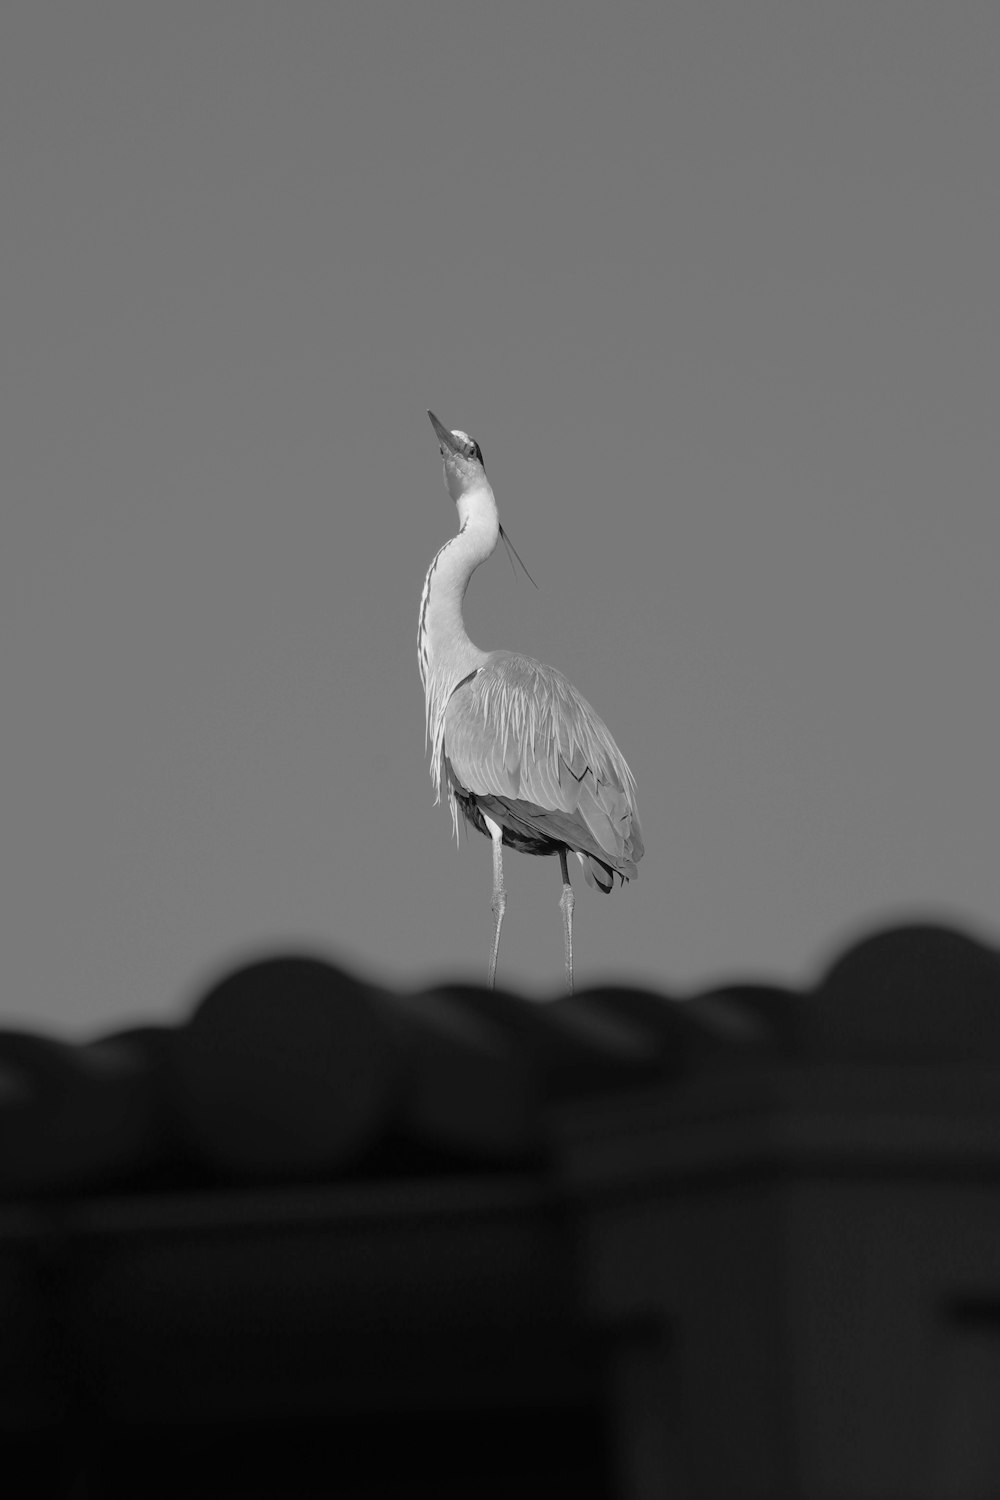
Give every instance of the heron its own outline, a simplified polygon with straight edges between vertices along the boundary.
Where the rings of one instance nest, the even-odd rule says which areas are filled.
[[[464,625],[462,604],[473,572],[493,554],[503,531],[479,444],[461,429],[449,430],[428,410],[439,443],[448,493],[457,506],[459,529],[434,555],[424,582],[419,615],[418,648],[435,803],[446,790],[457,840],[462,817],[493,842],[493,929],[488,970],[488,987],[494,988],[501,930],[507,903],[502,854],[504,846],[536,856],[559,856],[562,884],[560,900],[567,991],[573,992],[573,916],[575,900],[568,868],[568,854],[577,856],[588,884],[604,892],[611,891],[616,873],[622,884],[635,878],[644,849],[637,811],[635,778],[606,726],[587,701],[557,669],[507,650],[483,651],[470,640]]]

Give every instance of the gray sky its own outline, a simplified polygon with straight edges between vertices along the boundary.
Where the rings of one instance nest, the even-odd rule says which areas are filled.
[[[490,845],[472,832],[456,851],[446,811],[432,806],[415,646],[419,595],[428,560],[455,525],[425,407],[480,439],[505,525],[541,587],[537,594],[499,553],[472,580],[466,622],[477,645],[521,649],[563,669],[608,722],[637,775],[647,852],[638,883],[605,899],[577,882],[577,980],[624,976],[682,992],[732,974],[803,981],[862,927],[911,913],[946,917],[998,938],[1000,311],[1000,7],[968,4],[626,4],[16,3],[0,11],[2,546],[0,554],[0,703],[3,715],[3,1005],[8,1019],[81,1033],[128,1018],[173,1016],[220,967],[277,944],[324,950],[392,984],[485,973],[490,927]],[[501,979],[539,993],[561,986],[558,862],[510,855]]]

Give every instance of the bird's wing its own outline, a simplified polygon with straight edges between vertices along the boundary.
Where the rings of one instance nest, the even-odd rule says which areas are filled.
[[[498,652],[452,694],[445,715],[444,754],[460,786],[478,795],[517,800],[554,815],[551,836],[573,847],[575,831],[585,849],[592,842],[615,863],[634,864],[644,851],[635,805],[636,789],[633,775],[603,721],[560,672],[523,656]]]

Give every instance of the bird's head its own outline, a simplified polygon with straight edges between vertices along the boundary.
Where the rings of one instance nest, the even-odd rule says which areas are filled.
[[[515,558],[533,586],[537,586],[498,519],[493,493],[485,474],[482,452],[478,443],[461,429],[446,429],[432,411],[427,412],[437,435],[444,466],[445,481],[449,494],[458,507],[463,530],[473,507],[490,516],[511,557],[512,568]]]
[[[451,497],[456,503],[464,493],[485,483],[485,474],[482,452],[478,443],[462,430],[448,430],[431,411],[427,412],[438,438],[440,450],[443,461],[446,486]]]

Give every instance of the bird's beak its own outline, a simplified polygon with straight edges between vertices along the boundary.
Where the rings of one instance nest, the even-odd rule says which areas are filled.
[[[433,412],[428,410],[429,418],[441,444],[454,454],[459,454],[460,450],[458,444],[451,431],[445,428]]]

